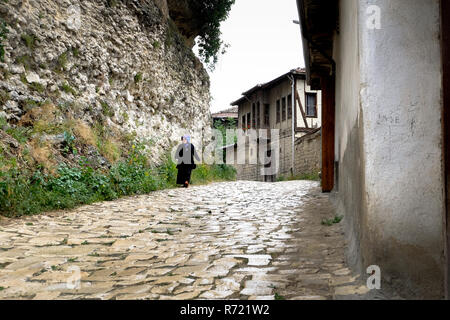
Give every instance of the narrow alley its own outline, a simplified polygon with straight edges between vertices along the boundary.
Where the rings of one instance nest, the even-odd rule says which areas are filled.
[[[76,210],[14,220],[0,219],[0,299],[248,299],[319,299],[360,298],[369,293],[365,283],[353,276],[344,261],[344,239],[341,222],[330,226],[322,222],[334,218],[335,214],[327,196],[322,194],[318,183],[306,181],[290,181],[271,184],[255,182],[240,182],[218,183],[186,189],[175,189],[82,207]]]

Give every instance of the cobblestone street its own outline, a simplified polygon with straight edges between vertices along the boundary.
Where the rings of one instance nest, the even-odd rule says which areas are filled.
[[[331,299],[367,293],[366,285],[354,277],[344,263],[344,240],[341,223],[330,226],[322,225],[322,220],[335,217],[327,195],[321,195],[318,182],[290,181],[272,184],[253,182],[218,183],[186,189],[175,189],[156,192],[149,195],[125,198],[120,200],[81,207],[73,211],[59,212],[14,220],[2,218],[0,222],[0,299],[249,299]]]

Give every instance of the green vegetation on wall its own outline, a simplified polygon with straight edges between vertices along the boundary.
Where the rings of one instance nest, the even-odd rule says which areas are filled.
[[[232,181],[236,179],[236,171],[234,167],[227,165],[223,164],[219,165],[206,165],[202,164],[197,166],[197,169],[193,171],[192,176],[192,184],[202,184],[209,183],[215,181]]]
[[[211,69],[216,64],[220,53],[224,53],[227,46],[221,38],[220,24],[227,19],[232,6],[235,2],[235,0],[200,0],[198,1],[193,1],[193,10],[196,14],[196,19],[202,27],[199,36],[198,44],[199,48],[199,53],[205,63],[209,64]]]
[[[122,144],[112,139],[107,129],[99,123],[91,130],[89,126],[74,120],[58,125],[47,122],[53,109],[47,105],[47,113],[31,127],[9,126],[6,120],[0,117],[0,133],[7,134],[22,146],[14,152],[8,145],[0,142],[0,214],[11,217],[40,213],[44,211],[73,208],[80,205],[103,201],[114,200],[124,196],[148,193],[157,190],[176,187],[177,170],[175,164],[167,155],[162,164],[156,166],[149,163],[147,151],[148,143],[133,143],[132,141]],[[221,165],[201,165],[193,172],[192,184],[202,184],[214,181],[223,181],[234,180],[236,172],[232,167]],[[88,145],[97,147],[99,152],[107,158],[110,164],[108,167],[95,168],[90,160],[81,151]],[[49,145],[41,142],[35,137],[47,132],[62,132],[63,141],[59,151],[54,149]],[[66,159],[76,157],[77,163],[57,160],[58,152]],[[58,131],[49,128],[58,127]]]
[[[45,174],[41,171],[37,171],[30,175],[15,169],[0,172],[0,214],[13,217],[38,213],[58,209],[69,209],[84,204],[88,204],[100,201],[108,201],[117,199],[123,196],[148,193],[157,190],[175,187],[176,177],[176,165],[169,160],[163,165],[156,168],[152,168],[139,163],[133,163],[129,161],[122,161],[117,163],[107,172],[93,169],[82,162],[80,167],[69,167],[63,164],[59,167],[56,175]],[[235,173],[232,168],[225,166],[209,166],[203,165],[193,172],[192,184],[201,184],[219,180],[234,180]]]
[[[220,131],[222,135],[222,139],[223,139],[221,144],[219,143],[218,147],[220,147],[235,143],[237,143],[237,135],[235,134],[232,136],[227,136],[227,130],[232,129],[236,129],[237,127],[237,120],[232,118],[228,118],[226,121],[215,120],[213,128]]]

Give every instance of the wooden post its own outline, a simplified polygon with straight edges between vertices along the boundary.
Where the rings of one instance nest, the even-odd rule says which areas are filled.
[[[308,125],[305,110],[304,112],[303,106],[301,102],[301,100],[298,93],[297,88],[295,88],[295,97],[298,102],[302,116],[302,117],[304,121],[306,129],[307,128],[309,128]]]
[[[443,154],[445,170],[444,178],[445,180],[445,204],[446,208],[444,217],[445,223],[445,231],[446,247],[445,254],[446,258],[445,271],[445,291],[446,299],[450,300],[450,17],[450,1],[446,0],[441,0],[441,36],[442,60],[443,64],[442,68],[443,72],[443,106],[442,110],[443,128]]]
[[[334,170],[335,148],[335,76],[322,77],[322,152],[322,192],[331,192],[334,187]]]

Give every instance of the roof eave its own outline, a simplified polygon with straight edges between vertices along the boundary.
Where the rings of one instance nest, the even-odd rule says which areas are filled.
[[[289,76],[293,76],[297,79],[302,78],[306,78],[306,72],[299,71],[296,69],[294,69],[264,84],[260,84],[254,87],[243,93],[241,98],[231,103],[232,106],[239,106],[242,102],[247,101],[248,97],[252,94],[260,90],[270,89],[271,88]]]
[[[321,78],[325,75],[333,74],[335,68],[335,64],[332,58],[334,34],[336,30],[338,15],[338,0],[297,0],[297,4],[300,21],[301,33],[305,63],[307,74],[307,82],[314,90],[321,90]]]

